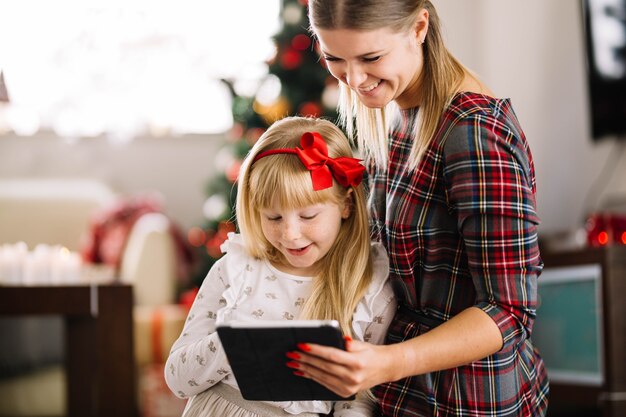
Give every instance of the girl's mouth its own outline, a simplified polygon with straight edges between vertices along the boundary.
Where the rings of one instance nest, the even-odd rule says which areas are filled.
[[[298,256],[304,255],[308,250],[311,246],[311,244],[310,244],[306,246],[305,247],[293,249],[287,248],[287,250],[291,255]]]

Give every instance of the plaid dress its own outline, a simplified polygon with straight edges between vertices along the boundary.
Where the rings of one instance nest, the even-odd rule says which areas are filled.
[[[479,308],[489,315],[500,328],[504,342],[502,349],[493,355],[465,366],[411,377],[374,388],[384,416],[544,416],[547,408],[548,382],[543,362],[530,339],[537,303],[537,278],[543,266],[538,250],[537,227],[539,220],[535,210],[535,179],[533,162],[525,137],[508,99],[497,99],[472,93],[459,93],[443,115],[438,131],[416,170],[408,170],[407,163],[413,139],[412,127],[417,115],[417,109],[403,110],[390,139],[388,169],[370,168],[370,206],[375,237],[386,246],[390,259],[390,275],[398,301],[409,309],[399,309],[389,330],[386,343],[397,343],[417,336],[471,306]],[[416,311],[423,319],[407,310]]]

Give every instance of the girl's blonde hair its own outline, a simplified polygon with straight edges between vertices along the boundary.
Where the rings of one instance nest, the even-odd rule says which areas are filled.
[[[443,41],[440,20],[432,3],[428,0],[309,0],[309,17],[312,33],[317,29],[331,29],[372,30],[387,28],[396,33],[413,31],[419,11],[426,9],[429,14],[428,32],[423,44],[424,64],[420,78],[423,100],[419,110],[417,124],[413,127],[415,138],[409,160],[410,168],[415,169],[435,134],[442,114],[449,105],[465,75],[474,75],[447,50]],[[397,112],[397,106],[393,101],[382,109],[367,108],[353,91],[344,84],[340,83],[339,113],[341,122],[345,125],[349,137],[353,137],[356,128],[357,143],[378,166],[385,167],[387,162],[387,140],[391,127],[391,120]]]
[[[286,262],[282,254],[265,238],[261,226],[260,210],[278,204],[281,208],[290,209],[328,202],[343,205],[348,197],[351,201],[349,218],[343,220],[336,240],[320,264],[322,269],[313,281],[312,295],[305,301],[301,319],[334,319],[339,321],[344,334],[352,334],[351,327],[352,316],[358,302],[364,295],[372,279],[373,267],[370,252],[370,240],[367,211],[363,184],[351,188],[351,192],[333,180],[333,187],[314,192],[310,173],[295,154],[279,154],[253,161],[258,153],[273,149],[300,147],[301,136],[306,132],[318,132],[326,141],[329,156],[333,158],[341,156],[352,157],[352,151],[346,137],[338,127],[326,120],[301,117],[288,117],[274,123],[255,144],[243,163],[239,175],[236,208],[237,222],[249,254],[253,257],[275,262]]]

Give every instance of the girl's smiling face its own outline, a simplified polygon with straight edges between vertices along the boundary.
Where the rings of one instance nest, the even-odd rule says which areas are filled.
[[[277,206],[260,210],[262,231],[267,240],[283,255],[285,262],[275,266],[280,270],[287,273],[300,276],[315,276],[319,271],[319,263],[325,256],[333,245],[339,233],[342,221],[350,215],[349,205],[345,204],[339,205],[327,202],[294,209],[283,209]]]

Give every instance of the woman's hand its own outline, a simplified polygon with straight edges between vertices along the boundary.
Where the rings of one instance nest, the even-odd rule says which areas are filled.
[[[286,355],[293,360],[286,365],[291,367],[297,375],[314,380],[342,397],[347,397],[374,386],[394,379],[392,373],[394,360],[390,351],[390,346],[380,345],[373,345],[368,343],[352,340],[346,340],[346,351],[330,347],[312,344],[298,344],[300,351],[290,352]]]

